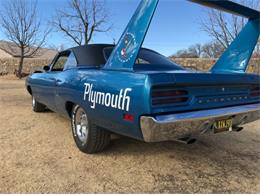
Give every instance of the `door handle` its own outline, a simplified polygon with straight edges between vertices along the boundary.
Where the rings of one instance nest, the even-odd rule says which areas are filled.
[[[58,79],[56,79],[56,85],[58,85],[62,83],[62,80]]]

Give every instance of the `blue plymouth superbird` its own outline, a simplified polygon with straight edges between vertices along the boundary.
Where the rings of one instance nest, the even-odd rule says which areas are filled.
[[[260,12],[230,1],[192,0],[194,2],[242,16],[248,18],[248,22],[237,37],[219,59],[209,72],[194,72],[176,64],[157,52],[141,47],[159,0],[142,0],[120,39],[117,45],[97,44],[71,48],[58,54],[50,65],[44,67],[44,72],[31,74],[26,81],[26,87],[32,98],[32,104],[34,112],[41,112],[47,108],[71,118],[72,132],[76,144],[81,151],[88,153],[93,153],[101,151],[109,145],[111,133],[123,135],[147,142],[154,142],[174,140],[192,144],[199,135],[206,133],[217,133],[225,131],[239,131],[243,129],[242,125],[260,119],[260,75],[245,73],[259,36],[260,28]]]

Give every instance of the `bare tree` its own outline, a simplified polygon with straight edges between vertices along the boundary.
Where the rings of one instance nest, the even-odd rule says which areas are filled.
[[[191,56],[197,57],[197,58],[201,57],[203,50],[203,46],[200,44],[197,44],[193,45],[188,48],[188,53],[192,55]]]
[[[245,18],[234,15],[227,14],[217,10],[212,9],[206,12],[208,16],[203,19],[201,19],[200,24],[203,31],[204,31],[210,36],[219,44],[226,49],[239,33],[246,23],[246,19]],[[239,3],[243,4],[255,9],[259,9],[260,5],[260,1],[258,0],[240,0]]]
[[[217,58],[223,53],[224,49],[222,45],[221,45],[217,42],[208,42],[210,43],[200,44],[196,44],[191,46],[187,49],[185,49],[177,51],[174,55],[170,56],[172,58],[198,58],[202,57],[207,58]]]
[[[202,56],[203,50],[203,45],[199,44],[196,44],[191,46],[187,49],[180,50],[178,51],[173,55],[170,57],[185,58],[198,58]]]
[[[219,56],[223,53],[224,49],[222,45],[221,45],[217,42],[209,42],[211,43],[207,43],[202,46],[202,56],[206,58],[216,58],[221,57]]]
[[[193,55],[195,54],[190,53],[189,49],[185,49],[177,51],[174,55],[170,56],[173,58],[196,58],[198,57]]]
[[[103,32],[107,32],[111,29],[111,25],[108,24],[109,19],[108,12],[105,8],[104,2],[96,0],[69,0],[69,5],[68,9],[62,10],[57,10],[57,14],[52,23],[53,23],[57,30],[62,32],[68,37],[75,43],[80,46],[81,45],[85,45],[89,44],[93,37],[95,33]]]
[[[41,27],[41,23],[37,16],[37,1],[16,0],[12,0],[3,2],[3,9],[1,10],[0,17],[1,31],[4,33],[8,40],[12,42],[15,47],[8,45],[10,51],[16,56],[17,50],[18,47],[19,51],[19,65],[17,75],[21,79],[23,66],[24,58],[27,58],[35,56],[40,48],[44,45],[47,37],[50,31],[47,30],[43,33],[40,28]]]

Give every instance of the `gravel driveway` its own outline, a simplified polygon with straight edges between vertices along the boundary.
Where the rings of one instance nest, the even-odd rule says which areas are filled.
[[[70,122],[52,111],[39,114],[33,113],[31,109],[31,97],[25,92],[24,81],[0,79],[0,134],[0,193],[132,193],[260,193],[260,121],[247,125],[244,131],[238,133],[234,132],[215,135],[205,135],[193,145],[185,145],[180,143],[172,142],[149,144],[122,137],[114,138],[110,147],[103,153],[92,155],[82,154],[75,146],[71,133]]]

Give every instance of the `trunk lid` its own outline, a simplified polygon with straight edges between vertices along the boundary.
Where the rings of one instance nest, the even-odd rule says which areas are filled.
[[[248,74],[224,74],[202,73],[197,73],[174,71],[173,72],[161,73],[149,73],[149,79],[151,87],[150,94],[150,98],[151,112],[155,114],[162,113],[182,112],[194,110],[199,110],[224,107],[254,103],[260,102],[260,75]]]

